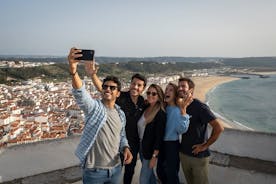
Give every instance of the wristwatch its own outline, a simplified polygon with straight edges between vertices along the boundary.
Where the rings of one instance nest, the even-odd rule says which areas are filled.
[[[158,155],[157,154],[153,154],[152,157],[154,158],[158,158]]]

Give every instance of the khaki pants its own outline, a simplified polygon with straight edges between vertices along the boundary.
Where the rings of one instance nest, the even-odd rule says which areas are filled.
[[[184,175],[188,184],[209,184],[208,175],[208,169],[209,161],[209,157],[199,158],[189,156],[184,154],[180,152],[180,160]]]

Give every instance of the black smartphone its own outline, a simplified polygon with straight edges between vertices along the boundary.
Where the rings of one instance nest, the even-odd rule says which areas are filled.
[[[91,62],[94,58],[94,55],[95,51],[94,50],[80,49],[83,51],[77,54],[81,54],[84,56],[76,58],[78,60],[91,60]]]

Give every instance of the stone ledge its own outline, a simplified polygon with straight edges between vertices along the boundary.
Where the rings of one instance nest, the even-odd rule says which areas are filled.
[[[212,164],[225,167],[232,167],[241,169],[246,170],[270,174],[276,175],[276,163],[271,161],[267,161],[258,159],[251,158],[225,154],[213,151],[212,150],[210,160],[210,164]]]
[[[268,174],[276,175],[276,163],[270,161],[266,161],[244,157],[235,156],[212,151],[210,159],[210,164],[215,165],[222,167],[229,167],[236,168],[244,170],[252,171],[252,172]],[[31,184],[35,183],[44,184],[65,184],[80,183],[82,175],[80,166],[75,166],[53,171],[48,172],[35,175],[17,179],[9,181],[3,182],[1,183],[5,184]]]
[[[23,178],[16,179],[11,181],[3,182],[3,184],[32,184],[36,183],[43,184],[68,184],[76,182],[81,180],[81,175],[82,177],[80,166],[75,166],[67,168],[66,168],[54,171],[50,171],[50,172],[38,174],[39,175],[30,176]]]

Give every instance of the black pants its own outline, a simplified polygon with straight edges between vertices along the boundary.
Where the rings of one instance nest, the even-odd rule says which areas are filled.
[[[132,162],[129,164],[125,165],[124,180],[124,184],[131,184],[134,173],[137,160],[137,156],[139,151],[139,143],[135,144],[133,144],[129,143],[130,149],[132,150],[130,150],[133,156]]]
[[[179,153],[179,142],[178,140],[176,141],[164,141],[164,146],[161,150],[159,155],[160,155],[158,159],[157,172],[158,176],[162,183],[163,184],[179,184],[179,176],[178,176],[180,164]]]

